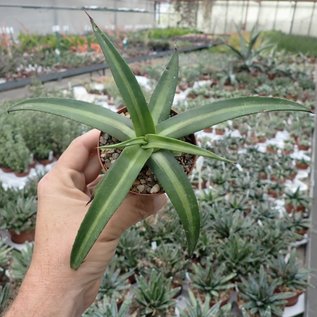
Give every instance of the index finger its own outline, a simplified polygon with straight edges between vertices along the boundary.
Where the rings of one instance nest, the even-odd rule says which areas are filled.
[[[94,129],[74,139],[68,147],[60,157],[57,163],[60,166],[72,169],[82,173],[84,172],[87,165],[93,152],[96,151],[100,130]]]

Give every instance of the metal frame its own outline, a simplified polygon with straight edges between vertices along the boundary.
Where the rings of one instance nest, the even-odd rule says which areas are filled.
[[[317,254],[316,250],[317,242],[317,116],[315,116],[315,123],[313,141],[313,153],[311,167],[312,171],[311,176],[311,185],[312,206],[310,216],[310,223],[311,225],[309,233],[309,240],[307,248],[307,265],[310,272],[309,282],[311,286],[308,289],[306,298],[306,302],[305,317],[316,317],[317,307]],[[315,76],[315,111],[317,111],[317,65],[316,63]]]

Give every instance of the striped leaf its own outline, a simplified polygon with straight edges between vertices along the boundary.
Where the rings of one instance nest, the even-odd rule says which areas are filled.
[[[155,133],[155,127],[148,107],[145,98],[139,85],[135,77],[127,64],[116,49],[106,34],[101,31],[90,16],[89,16],[96,38],[103,52],[108,63],[115,81],[127,108],[132,120],[136,136],[140,136],[149,133]]]
[[[144,149],[162,149],[171,151],[175,152],[186,153],[195,155],[208,157],[214,159],[229,162],[233,162],[219,156],[212,152],[187,142],[176,139],[153,134],[147,134],[144,139],[148,142],[141,147]]]
[[[31,110],[43,112],[61,116],[77,121],[110,134],[112,136],[120,140],[125,140],[135,136],[132,126],[131,121],[127,118],[100,106],[90,103],[76,100],[60,98],[38,98],[34,99],[28,99],[18,103],[9,108],[8,112],[24,110]]]
[[[138,144],[124,149],[119,157],[104,177],[102,181],[98,186],[95,193],[95,196],[89,209],[80,227],[74,243],[71,254],[71,267],[76,270],[81,264],[104,228],[108,222],[128,193],[134,181],[150,156],[153,150],[143,150]]]
[[[295,102],[284,99],[264,97],[244,97],[240,98],[234,98],[226,100],[217,101],[198,108],[192,109],[168,119],[158,124],[157,131],[160,135],[178,138],[182,137],[203,129],[225,121],[243,116],[261,112],[276,111],[310,111],[305,107]]]
[[[184,228],[186,234],[188,246],[188,250],[191,255],[194,250],[198,240],[200,228],[200,220],[199,209],[195,194],[189,181],[187,176],[172,154],[167,151],[160,151],[153,153],[148,163],[166,192],[175,208],[179,216]]]
[[[100,146],[101,149],[106,149],[119,148],[123,148],[125,147],[140,144],[138,145],[143,145],[147,143],[144,138],[145,137],[136,137],[119,143],[106,145]]]
[[[161,77],[152,95],[149,103],[149,107],[154,123],[156,124],[161,121],[165,120],[169,117],[176,89],[178,76],[178,66],[179,60],[177,51],[176,50]]]

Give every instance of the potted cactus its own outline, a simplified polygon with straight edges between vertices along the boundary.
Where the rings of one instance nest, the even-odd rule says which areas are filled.
[[[291,101],[280,99],[253,97],[237,98],[218,101],[175,115],[170,113],[178,78],[178,55],[177,50],[173,55],[158,83],[148,104],[135,77],[129,67],[109,39],[107,35],[100,30],[91,17],[89,17],[96,37],[107,60],[115,81],[124,101],[129,117],[121,115],[91,103],[63,98],[43,98],[24,100],[11,107],[8,112],[24,110],[40,111],[67,117],[98,129],[118,140],[116,144],[105,145],[104,149],[123,149],[97,188],[91,203],[89,210],[80,227],[74,243],[70,261],[72,269],[77,269],[83,261],[101,232],[123,200],[143,167],[147,165],[158,179],[159,185],[167,193],[179,216],[186,233],[189,254],[192,254],[198,239],[200,228],[199,208],[194,191],[182,167],[175,158],[180,153],[186,153],[192,155],[201,155],[220,160],[226,160],[209,151],[184,141],[191,134],[211,126],[242,116],[267,111],[309,111],[306,107]]]

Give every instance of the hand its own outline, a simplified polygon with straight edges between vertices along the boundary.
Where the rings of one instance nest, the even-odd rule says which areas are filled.
[[[99,134],[99,130],[92,130],[73,141],[50,172],[43,177],[38,186],[38,208],[33,256],[31,264],[18,295],[6,317],[17,316],[59,316],[80,316],[96,297],[105,268],[113,256],[121,234],[128,228],[139,221],[161,209],[166,203],[166,195],[140,195],[129,194],[109,222],[88,255],[85,261],[76,272],[70,268],[70,254],[74,240],[80,225],[89,207],[90,191],[97,182],[101,170],[96,150]]]

